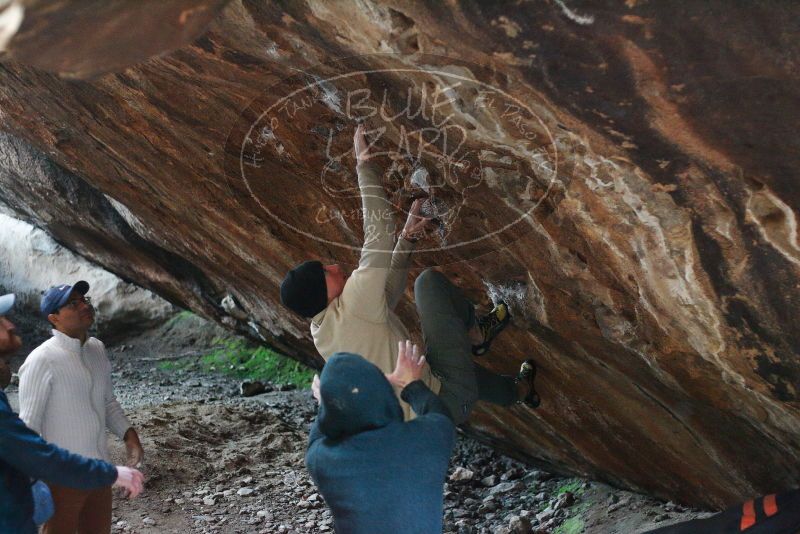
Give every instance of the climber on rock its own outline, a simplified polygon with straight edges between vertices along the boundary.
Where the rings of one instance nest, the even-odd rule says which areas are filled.
[[[320,406],[310,434],[306,463],[309,472],[332,513],[336,533],[369,534],[380,532],[405,533],[425,533],[442,532],[443,488],[455,437],[455,428],[447,408],[421,379],[426,362],[417,347],[406,341],[399,343],[397,365],[393,372],[387,375],[359,355],[338,352],[329,359],[313,389]],[[403,400],[411,404],[417,416],[413,421],[406,422],[392,387],[400,388]]]
[[[430,220],[420,216],[421,199],[413,203],[403,230],[395,243],[393,210],[380,181],[380,171],[370,158],[363,125],[358,125],[354,138],[358,180],[362,201],[365,240],[358,267],[348,278],[341,265],[324,265],[318,261],[306,261],[288,272],[281,285],[281,300],[284,305],[304,317],[311,318],[311,332],[316,348],[325,360],[338,351],[361,354],[385,373],[390,373],[397,363],[399,342],[409,338],[408,332],[394,310],[404,292],[411,255],[416,243],[431,225]],[[429,268],[416,279],[414,289],[429,365],[424,366],[421,379],[445,403],[456,425],[465,422],[475,402],[479,399],[506,406],[519,401],[535,408],[540,403],[534,387],[536,368],[532,360],[525,360],[516,378],[495,374],[474,363],[471,356],[485,353],[496,336],[510,321],[507,305],[500,303],[485,317],[476,318],[474,307],[444,275]],[[406,419],[411,417],[410,406],[400,399]]]

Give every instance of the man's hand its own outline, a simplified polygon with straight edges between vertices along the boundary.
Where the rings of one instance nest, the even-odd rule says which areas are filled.
[[[312,395],[319,404],[320,401],[320,382],[319,375],[315,374],[312,381],[311,387]]]
[[[401,388],[403,388],[410,383],[421,378],[423,367],[425,363],[425,356],[420,354],[420,348],[409,340],[398,342],[398,357],[396,367],[394,371],[386,376],[390,383]]]
[[[129,498],[135,498],[143,491],[144,477],[140,471],[126,466],[116,466],[118,474],[117,478],[113,485],[116,487],[122,487]]]
[[[130,467],[140,467],[144,456],[144,451],[137,433],[133,428],[129,428],[126,432],[123,439],[125,443],[127,454],[126,465]]]
[[[354,150],[357,162],[360,163],[369,160],[369,146],[365,138],[365,133],[366,129],[364,124],[359,124],[355,130],[354,139]]]
[[[433,227],[432,219],[420,216],[421,209],[424,199],[416,199],[412,204],[404,227],[400,235],[401,238],[411,242],[415,242],[427,235],[427,231]]]

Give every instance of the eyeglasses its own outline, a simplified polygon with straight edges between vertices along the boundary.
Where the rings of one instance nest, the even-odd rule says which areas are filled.
[[[62,306],[59,310],[66,308],[69,308],[73,310],[77,310],[80,304],[84,304],[91,308],[92,306],[91,302],[91,298],[86,296],[81,296],[80,298],[73,300]]]

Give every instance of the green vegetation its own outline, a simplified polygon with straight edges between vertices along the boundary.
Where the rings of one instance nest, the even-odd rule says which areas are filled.
[[[583,518],[584,513],[588,511],[590,504],[588,503],[582,503],[582,504],[572,507],[571,511],[572,513],[571,517],[567,518],[560,526],[553,531],[553,534],[581,534],[585,528],[585,522]]]
[[[586,491],[583,487],[583,481],[579,479],[571,479],[559,486],[555,493],[554,497],[557,497],[567,492],[572,493],[575,498],[580,497]],[[527,490],[530,494],[534,494],[540,491],[541,488],[534,486],[530,486]],[[548,502],[540,502],[537,513],[541,512],[548,506]]]
[[[190,358],[168,362],[161,362],[160,367],[165,370],[172,370],[183,369],[196,365],[206,372],[220,372],[245,379],[268,381],[276,385],[293,384],[301,388],[310,386],[314,372],[301,364],[284,356],[266,347],[249,345],[243,340],[222,339],[216,338],[214,342],[215,348],[208,354],[202,356],[198,359]]]
[[[184,310],[176,314],[169,318],[169,321],[167,321],[167,326],[172,326],[190,317],[194,317],[194,314],[188,310]]]
[[[573,494],[575,497],[582,495],[584,491],[583,482],[579,480],[573,480],[560,486],[555,494],[558,496],[568,492]]]
[[[581,517],[575,516],[569,518],[552,532],[555,534],[579,534],[583,533],[585,526],[584,521]]]

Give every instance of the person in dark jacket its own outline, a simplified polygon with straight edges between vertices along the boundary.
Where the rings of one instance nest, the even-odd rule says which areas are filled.
[[[37,532],[33,519],[34,505],[31,488],[33,479],[40,479],[62,485],[80,489],[92,489],[113,484],[123,487],[134,497],[142,491],[143,476],[138,470],[121,466],[115,466],[103,461],[85,458],[45,442],[35,432],[28,428],[12,409],[3,389],[8,385],[11,375],[7,359],[22,345],[12,322],[5,317],[14,305],[14,295],[0,295],[0,533],[33,534]]]
[[[312,427],[306,461],[310,474],[332,512],[336,533],[371,534],[382,532],[397,534],[414,533],[428,534],[442,531],[443,487],[455,436],[455,427],[444,404],[420,379],[425,359],[410,342],[401,342],[396,370],[385,376],[379,368],[358,355],[347,353],[336,353],[325,364],[315,395],[320,402],[318,415]],[[392,388],[393,384],[401,388],[401,398],[411,405],[418,418],[404,423],[402,410]]]

